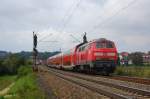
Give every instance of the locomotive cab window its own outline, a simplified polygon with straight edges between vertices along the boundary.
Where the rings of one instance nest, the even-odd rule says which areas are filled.
[[[114,48],[114,46],[112,42],[96,42],[96,48]]]
[[[114,46],[112,42],[107,42],[106,47],[107,48],[114,48]]]

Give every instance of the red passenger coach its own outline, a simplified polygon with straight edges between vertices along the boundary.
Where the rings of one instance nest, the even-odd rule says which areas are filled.
[[[69,69],[79,71],[86,71],[91,72],[96,71],[94,72],[104,73],[108,75],[109,74],[113,72],[114,72],[116,66],[117,60],[117,50],[115,45],[114,42],[103,38],[99,39],[97,39],[89,42],[87,43],[82,43],[76,46],[72,49],[66,52],[62,53],[59,54],[51,57],[47,60],[47,64],[52,67],[67,69]]]

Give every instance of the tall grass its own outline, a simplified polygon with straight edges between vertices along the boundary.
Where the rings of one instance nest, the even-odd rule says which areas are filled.
[[[0,76],[0,90],[2,90],[8,86],[13,82],[16,80],[16,75],[10,76],[11,75],[7,75],[3,76]]]
[[[13,87],[11,88],[9,93],[15,96],[13,97],[11,98],[13,99],[45,99],[44,93],[40,91],[40,90],[37,84],[36,79],[36,78],[30,67],[21,67],[18,71],[18,79]]]
[[[150,78],[150,66],[127,66],[129,67],[125,66],[118,66],[114,74],[118,75],[129,76],[142,77]]]

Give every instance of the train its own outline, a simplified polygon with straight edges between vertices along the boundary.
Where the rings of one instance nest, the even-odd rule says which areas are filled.
[[[115,68],[116,68],[117,62],[118,57],[117,50],[115,43],[113,41],[105,39],[106,38],[99,38],[85,43],[81,43],[77,45],[73,48],[65,52],[61,53],[58,54],[48,58],[47,61],[47,65],[51,67],[57,68],[58,69],[62,69],[69,70],[78,71],[93,72],[102,74],[107,75],[108,75],[114,72]]]

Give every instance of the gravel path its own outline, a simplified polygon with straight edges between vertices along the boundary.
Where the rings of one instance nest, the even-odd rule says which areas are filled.
[[[1,91],[0,92],[0,96],[3,96],[7,94],[10,89],[15,83],[10,84],[8,87],[7,87]]]
[[[45,80],[42,75],[43,74],[39,74],[38,72],[37,77],[38,85],[39,85],[41,90],[45,93],[46,99],[57,99],[57,97],[56,97],[51,89],[51,87],[50,89],[47,85],[47,81],[45,81]]]

